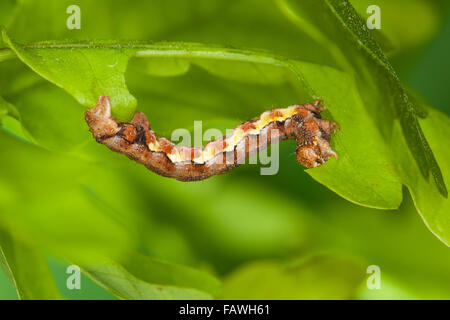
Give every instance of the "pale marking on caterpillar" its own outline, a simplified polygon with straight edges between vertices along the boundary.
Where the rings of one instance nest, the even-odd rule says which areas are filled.
[[[211,176],[223,173],[239,165],[249,156],[257,153],[267,147],[270,143],[292,138],[297,141],[296,155],[298,162],[308,168],[317,167],[324,163],[333,155],[337,159],[337,154],[332,150],[329,143],[331,134],[340,127],[335,123],[321,118],[320,114],[325,108],[319,99],[312,104],[295,105],[284,108],[275,109],[262,113],[260,117],[248,121],[238,126],[228,135],[210,142],[203,147],[195,147],[177,146],[165,137],[158,138],[154,131],[150,130],[150,126],[146,116],[142,112],[137,112],[130,123],[122,123],[112,118],[110,101],[107,96],[100,96],[96,105],[85,112],[85,118],[94,137],[98,142],[105,145],[114,151],[124,154],[133,160],[144,165],[149,169],[163,176],[175,178],[182,181],[193,181],[205,179]]]

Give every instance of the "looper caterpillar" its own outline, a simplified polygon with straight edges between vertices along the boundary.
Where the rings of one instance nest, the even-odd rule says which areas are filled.
[[[124,154],[131,159],[144,165],[155,173],[183,181],[194,181],[203,179],[226,172],[241,164],[243,160],[265,148],[271,143],[287,139],[293,139],[297,140],[296,156],[299,163],[308,168],[320,166],[332,156],[337,158],[337,154],[329,147],[330,135],[339,128],[337,124],[321,118],[320,114],[324,107],[320,107],[321,101],[271,110],[262,113],[260,117],[248,121],[236,127],[231,134],[210,142],[203,147],[193,147],[177,146],[165,137],[158,138],[151,129],[146,116],[138,111],[130,123],[117,122],[111,115],[110,99],[106,96],[101,96],[94,107],[86,111],[85,118],[94,137],[98,142],[105,145],[112,150]]]

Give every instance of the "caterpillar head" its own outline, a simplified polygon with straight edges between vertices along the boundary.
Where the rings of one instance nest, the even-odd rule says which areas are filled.
[[[313,168],[321,165],[327,161],[332,156],[338,158],[336,152],[332,150],[329,143],[331,134],[340,127],[336,123],[321,119],[316,118],[313,120],[309,120],[303,128],[301,135],[297,139],[298,145],[296,151],[297,162],[308,168]]]

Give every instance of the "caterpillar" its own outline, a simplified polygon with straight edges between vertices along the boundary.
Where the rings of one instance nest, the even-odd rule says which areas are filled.
[[[320,114],[325,108],[320,100],[310,103],[275,109],[262,113],[260,117],[248,121],[236,127],[232,133],[210,142],[203,147],[176,146],[173,142],[163,137],[158,138],[152,130],[146,116],[140,112],[136,112],[131,122],[127,123],[117,121],[112,117],[109,96],[100,96],[96,105],[85,112],[85,119],[93,136],[97,142],[105,145],[112,150],[124,154],[129,158],[145,166],[152,171],[163,176],[174,178],[181,181],[195,181],[205,179],[229,171],[244,162],[246,158],[257,153],[272,143],[287,139],[295,139],[297,143],[296,156],[298,162],[308,168],[320,166],[332,156],[337,159],[337,154],[331,148],[329,143],[331,134],[339,127],[337,123],[322,119]]]

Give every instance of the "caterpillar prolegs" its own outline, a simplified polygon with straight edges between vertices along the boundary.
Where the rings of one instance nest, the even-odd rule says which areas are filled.
[[[131,159],[146,166],[150,170],[163,176],[170,177],[183,181],[193,181],[200,180],[229,171],[243,162],[248,157],[257,153],[272,143],[287,139],[295,139],[297,143],[296,156],[299,163],[308,168],[320,166],[332,156],[337,158],[337,154],[329,147],[330,135],[339,128],[337,124],[321,118],[320,113],[326,108],[321,106],[321,101],[271,110],[262,113],[260,117],[248,121],[238,126],[229,134],[219,139],[210,142],[203,147],[195,147],[177,146],[165,137],[158,138],[151,129],[146,116],[138,111],[130,123],[119,122],[112,117],[110,101],[107,96],[101,96],[94,107],[86,111],[85,118],[96,141],[105,145],[112,150],[124,154]]]

